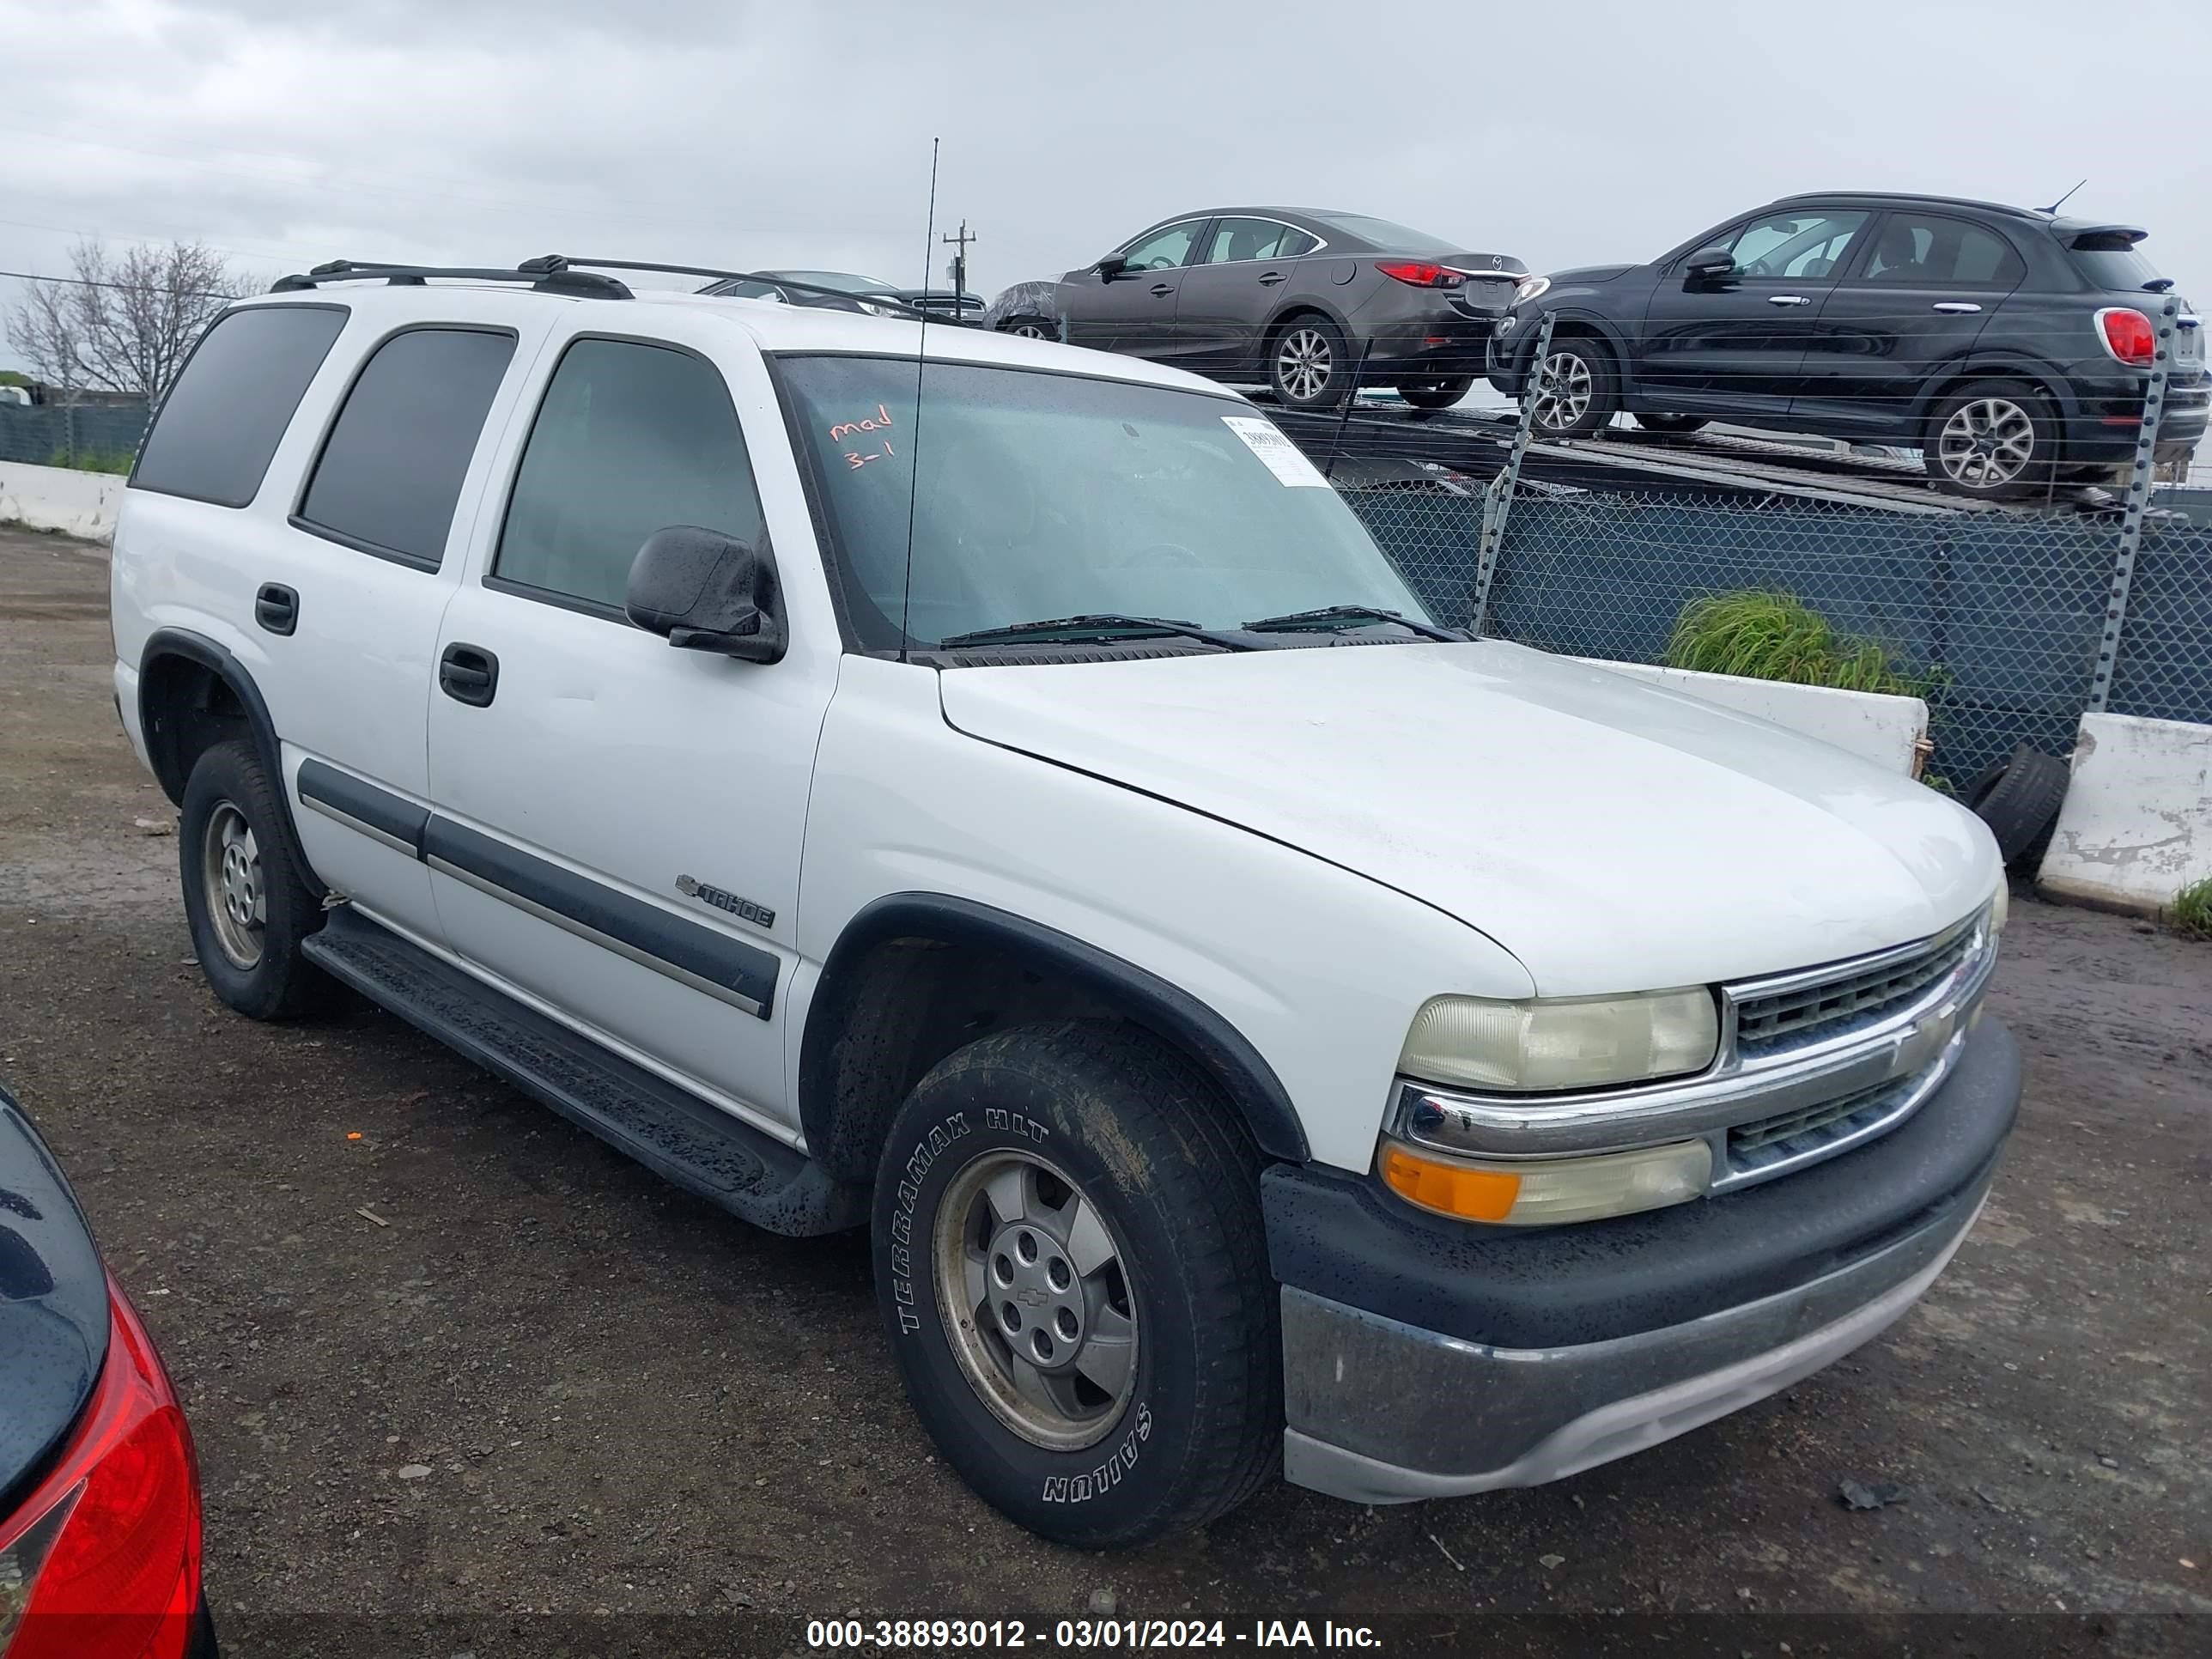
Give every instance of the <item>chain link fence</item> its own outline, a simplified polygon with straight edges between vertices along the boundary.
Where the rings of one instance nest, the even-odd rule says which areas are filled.
[[[85,468],[112,471],[127,470],[150,418],[146,404],[20,404],[0,401],[0,463]]]
[[[1522,483],[1502,539],[1490,586],[1484,633],[1554,653],[1648,664],[1662,663],[1685,607],[1708,595],[1748,591],[1793,595],[1838,629],[1881,644],[1903,675],[1923,685],[1936,748],[1928,771],[1960,787],[2023,742],[2055,755],[2068,751],[2088,698],[2108,609],[2118,532],[2110,520],[1989,514],[1904,514],[1737,496],[1535,491]],[[2144,526],[2107,705],[2115,713],[2212,722],[2212,529],[2154,514]],[[1431,490],[1353,489],[1345,495],[1440,618],[1465,626],[1476,616],[1484,501]]]

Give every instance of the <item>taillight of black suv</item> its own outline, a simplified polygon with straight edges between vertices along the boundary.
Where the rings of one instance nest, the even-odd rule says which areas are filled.
[[[1784,198],[1698,234],[1650,264],[1569,270],[1529,282],[1492,346],[1490,378],[1510,396],[1532,395],[1540,436],[1588,437],[1625,410],[1649,429],[1686,434],[1711,421],[1918,447],[1933,481],[1954,493],[1996,500],[2028,496],[2054,485],[2108,480],[2135,457],[2151,371],[2163,349],[2170,376],[2156,454],[2160,460],[2186,457],[2203,434],[2208,410],[2201,326],[2141,252],[2142,228],[1955,198],[1848,192]],[[1539,322],[1553,315],[1554,344],[1540,387],[1531,372]]]

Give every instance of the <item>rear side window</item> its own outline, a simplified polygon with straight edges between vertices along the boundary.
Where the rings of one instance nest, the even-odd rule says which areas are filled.
[[[310,479],[295,523],[356,549],[434,570],[441,564],[459,493],[489,408],[515,349],[515,337],[506,331],[429,326],[395,334],[375,350],[349,390]]]
[[[227,313],[210,327],[164,401],[131,479],[132,487],[234,507],[245,507],[253,500],[297,406],[347,319],[343,307],[288,304],[257,307]]]
[[[2014,288],[2024,276],[2024,263],[2008,240],[1994,232],[1968,222],[1942,216],[1893,213],[1881,228],[1862,281],[1883,284]]]
[[[644,540],[663,527],[689,525],[720,532],[760,548],[765,544],[763,517],[738,418],[721,376],[709,363],[683,350],[636,343],[586,338],[569,345],[548,386],[518,471],[493,571],[497,580],[619,611],[624,601],[629,568]]]

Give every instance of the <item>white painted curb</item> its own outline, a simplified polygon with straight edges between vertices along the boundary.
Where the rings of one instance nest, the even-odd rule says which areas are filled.
[[[2186,885],[2212,877],[2212,725],[2085,713],[2073,756],[2071,781],[2050,847],[2039,869],[2038,884],[2053,896],[2148,915],[2166,908]]]
[[[89,539],[111,540],[126,481],[123,476],[0,461],[0,524],[17,523],[33,529],[55,530]]]
[[[1826,688],[1608,660],[1583,659],[1593,665],[1645,680],[1735,711],[1762,718],[1849,751],[1887,769],[1911,776],[1929,723],[1927,705],[1919,698]]]

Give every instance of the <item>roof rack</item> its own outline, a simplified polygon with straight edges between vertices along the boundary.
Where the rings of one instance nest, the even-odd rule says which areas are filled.
[[[583,297],[626,299],[633,297],[631,289],[618,280],[585,270],[569,270],[568,263],[550,255],[546,259],[529,261],[513,270],[330,261],[303,274],[283,276],[272,284],[270,292],[307,291],[325,283],[361,281],[381,281],[390,286],[422,286],[430,278],[483,282],[529,283],[535,290]]]
[[[850,289],[763,273],[635,260],[585,258],[550,254],[525,262],[523,269],[585,275],[590,270],[629,270],[693,276],[714,280],[744,280],[808,293],[866,301],[869,305],[898,312],[911,318],[943,322],[945,315],[876,293],[857,294]]]

